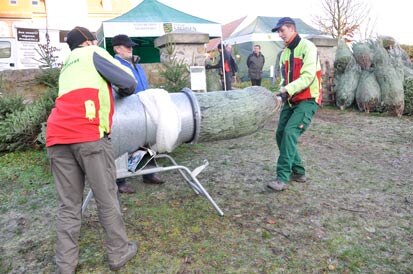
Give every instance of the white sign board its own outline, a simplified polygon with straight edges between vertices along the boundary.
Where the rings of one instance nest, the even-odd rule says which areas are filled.
[[[203,66],[191,66],[190,69],[191,85],[191,89],[194,91],[207,91],[206,82],[206,78],[205,67]]]

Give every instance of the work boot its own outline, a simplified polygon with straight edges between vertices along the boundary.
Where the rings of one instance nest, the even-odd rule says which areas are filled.
[[[131,194],[136,193],[136,190],[129,184],[125,182],[124,183],[118,184],[118,191],[121,193]]]
[[[148,184],[163,184],[164,182],[163,180],[159,178],[156,174],[149,174],[141,176],[143,177],[143,183]]]
[[[271,182],[267,184],[267,188],[268,188],[273,191],[282,191],[288,188],[288,186],[287,184],[283,182],[278,179],[277,179],[273,182]]]
[[[128,250],[124,255],[120,257],[119,262],[114,263],[110,263],[109,266],[110,270],[115,271],[119,270],[120,269],[130,260],[137,254],[137,244],[134,242],[132,241],[128,243]]]
[[[305,175],[303,174],[292,173],[291,177],[291,181],[300,182],[298,183],[303,183],[307,182],[307,179]]]

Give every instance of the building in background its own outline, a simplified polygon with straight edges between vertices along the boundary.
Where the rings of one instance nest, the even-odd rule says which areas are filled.
[[[0,0],[0,37],[16,37],[16,28],[50,29],[61,30],[69,30],[78,25],[86,27],[95,33],[103,21],[119,16],[132,8],[132,1],[100,0],[4,0]]]
[[[44,67],[57,66],[62,63],[70,51],[66,43],[67,32],[77,26],[83,26],[94,32],[100,27],[103,21],[116,17],[131,9],[132,5],[131,1],[99,0],[72,0],[68,1],[58,0],[0,0],[0,70],[17,69],[26,69]],[[44,60],[54,60],[50,62]]]

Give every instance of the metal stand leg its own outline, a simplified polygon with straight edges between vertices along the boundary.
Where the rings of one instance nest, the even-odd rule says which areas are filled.
[[[196,168],[191,172],[187,167],[178,165],[174,159],[170,156],[166,154],[159,154],[155,155],[155,159],[161,158],[165,158],[169,160],[172,164],[172,165],[164,167],[145,168],[136,172],[131,172],[127,171],[127,154],[124,154],[116,160],[117,164],[117,178],[123,178],[154,173],[165,172],[167,171],[178,170],[181,175],[185,180],[186,182],[197,195],[201,194],[203,196],[211,203],[220,216],[224,215],[223,211],[219,207],[201,184],[196,177],[201,172],[210,164],[205,160],[203,165]],[[86,197],[82,206],[82,215],[86,209],[88,204],[93,196],[91,189]]]
[[[93,197],[93,193],[91,189],[90,189],[84,201],[83,200],[82,209],[82,215],[83,215],[86,209],[88,204],[92,198]]]

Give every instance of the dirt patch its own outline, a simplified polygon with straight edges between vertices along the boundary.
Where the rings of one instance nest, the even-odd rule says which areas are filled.
[[[128,180],[138,189],[137,195],[121,195],[121,201],[129,237],[139,242],[139,254],[125,269],[125,273],[380,273],[412,273],[413,245],[413,120],[409,118],[396,118],[324,108],[319,111],[309,129],[300,139],[299,148],[305,162],[310,183],[292,183],[287,191],[280,193],[269,193],[264,186],[273,179],[278,150],[273,139],[277,117],[267,123],[263,129],[251,135],[236,139],[191,145],[182,145],[171,154],[178,163],[193,169],[207,159],[211,164],[197,177],[226,215],[220,218],[207,200],[196,195],[175,172],[159,174],[168,182],[163,186],[143,185],[139,176]],[[1,192],[1,201],[8,204],[1,211],[1,229],[3,247],[0,251],[2,268],[11,273],[36,273],[53,271],[54,226],[56,209],[53,186],[47,185],[37,190],[31,197],[47,197],[47,203],[26,212],[33,202],[6,198],[6,192]],[[95,206],[91,203],[83,222],[80,244],[81,250],[78,273],[102,273],[108,270],[104,257],[104,235],[97,220]],[[20,196],[15,187],[2,183],[8,192]]]

